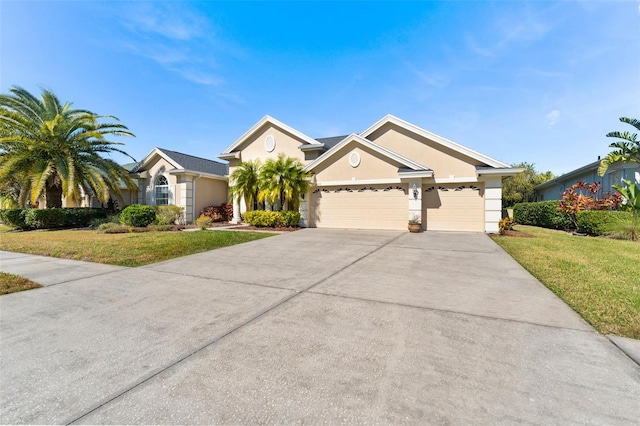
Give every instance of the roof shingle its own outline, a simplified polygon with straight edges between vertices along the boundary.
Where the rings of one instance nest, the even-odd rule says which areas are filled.
[[[228,175],[228,165],[211,160],[198,157],[162,148],[157,148],[176,162],[186,170],[187,170],[224,176]]]

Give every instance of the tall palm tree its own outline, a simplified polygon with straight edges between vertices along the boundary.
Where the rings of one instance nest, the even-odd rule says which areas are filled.
[[[21,189],[20,204],[24,205],[28,198],[33,204],[44,194],[48,207],[62,207],[62,197],[78,200],[82,192],[92,193],[102,202],[106,202],[111,195],[120,195],[120,185],[124,184],[131,189],[135,189],[135,185],[126,170],[112,160],[104,158],[99,154],[117,152],[134,159],[116,146],[124,144],[105,140],[106,135],[135,136],[123,125],[116,122],[100,123],[99,119],[119,120],[112,116],[101,116],[89,111],[71,108],[71,102],[62,104],[54,93],[43,89],[40,99],[19,86],[9,88],[11,94],[0,94],[0,183],[13,179],[19,182]]]
[[[238,164],[233,173],[231,174],[230,179],[233,184],[230,188],[230,194],[232,198],[237,200],[244,199],[248,210],[254,207],[254,202],[258,200],[259,188],[259,177],[261,165],[259,160],[254,161],[248,161]]]
[[[617,162],[623,161],[628,162],[635,162],[640,164],[640,141],[637,134],[626,131],[622,132],[618,131],[614,131],[607,134],[606,136],[622,139],[609,145],[610,148],[615,148],[602,160],[598,170],[599,176],[604,176],[609,166]],[[619,120],[624,123],[628,123],[640,131],[640,121],[636,119],[624,117],[621,117]]]
[[[280,201],[280,208],[283,210],[287,209],[296,210],[299,206],[299,200],[301,195],[307,192],[310,185],[308,178],[311,175],[303,169],[303,165],[297,160],[281,153],[276,160],[272,159],[268,160],[263,167],[260,176],[260,189],[259,193],[260,199],[269,201],[272,205],[276,205],[276,201]]]

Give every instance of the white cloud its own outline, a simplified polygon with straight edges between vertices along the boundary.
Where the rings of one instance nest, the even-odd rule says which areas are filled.
[[[466,34],[465,39],[468,49],[478,55],[488,57],[493,57],[505,51],[514,46],[534,42],[543,38],[551,30],[551,26],[532,13],[528,6],[523,10],[519,10],[516,14],[512,14],[496,18],[486,30],[489,33],[482,37],[488,41],[482,43],[478,41],[479,34],[474,35]]]
[[[548,126],[551,127],[555,125],[559,122],[561,114],[559,110],[554,110],[552,111],[546,115],[546,121]]]
[[[215,57],[219,53],[212,35],[214,31],[206,20],[189,9],[185,3],[168,3],[146,2],[123,8],[123,13],[119,16],[121,25],[126,29],[125,35],[126,39],[121,44],[121,48],[129,53],[149,59],[165,69],[176,74],[187,81],[206,86],[219,86],[224,80],[219,74]],[[203,56],[202,51],[209,52]]]

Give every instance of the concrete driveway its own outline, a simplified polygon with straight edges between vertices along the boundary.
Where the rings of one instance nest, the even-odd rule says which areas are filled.
[[[108,423],[115,424],[272,423],[435,423],[637,424],[640,413],[640,367],[539,283],[483,234],[324,230],[313,228],[135,269],[97,266],[94,276],[87,269],[45,288],[0,297],[0,423]],[[1,269],[12,272],[20,259],[4,254]]]

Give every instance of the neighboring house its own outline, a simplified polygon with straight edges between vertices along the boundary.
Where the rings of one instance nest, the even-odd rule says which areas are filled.
[[[212,205],[218,205],[228,201],[228,166],[222,163],[166,149],[154,148],[143,160],[137,163],[123,164],[129,172],[138,189],[130,190],[122,183],[120,187],[120,196],[113,196],[119,209],[135,203],[154,206],[161,205],[174,205],[184,208],[184,221],[188,223],[193,222],[203,208]],[[93,194],[88,194],[81,190],[81,198],[76,201],[63,197],[63,207],[106,207],[108,203],[100,203]],[[43,196],[38,204],[42,208],[47,207]]]
[[[311,188],[301,201],[301,225],[311,227],[356,228],[406,230],[409,218],[421,219],[423,228],[429,230],[498,232],[498,223],[501,217],[502,180],[521,171],[393,116],[387,115],[360,134],[320,139],[314,139],[269,116],[264,117],[223,152],[218,157],[228,161],[230,175],[239,162],[258,159],[263,162],[282,153],[301,161],[307,171],[313,174]],[[243,202],[234,201],[234,221],[240,220],[240,214],[248,209]]]
[[[600,182],[601,186],[598,195],[601,196],[607,193],[613,194],[615,191],[611,186],[615,184],[622,184],[622,179],[640,182],[640,164],[629,162],[624,162],[616,163],[610,166],[604,176],[599,176],[598,171],[601,161],[599,160],[569,172],[549,181],[545,182],[534,187],[535,199],[539,201],[558,200],[562,199],[562,193],[569,187],[573,185],[578,181],[588,182],[586,183]]]
[[[228,201],[228,166],[222,163],[161,148],[154,148],[132,171],[132,177],[138,184],[137,203],[149,205],[175,205],[184,208],[184,220],[189,223],[199,216],[200,211],[205,207],[211,205],[218,205]]]

